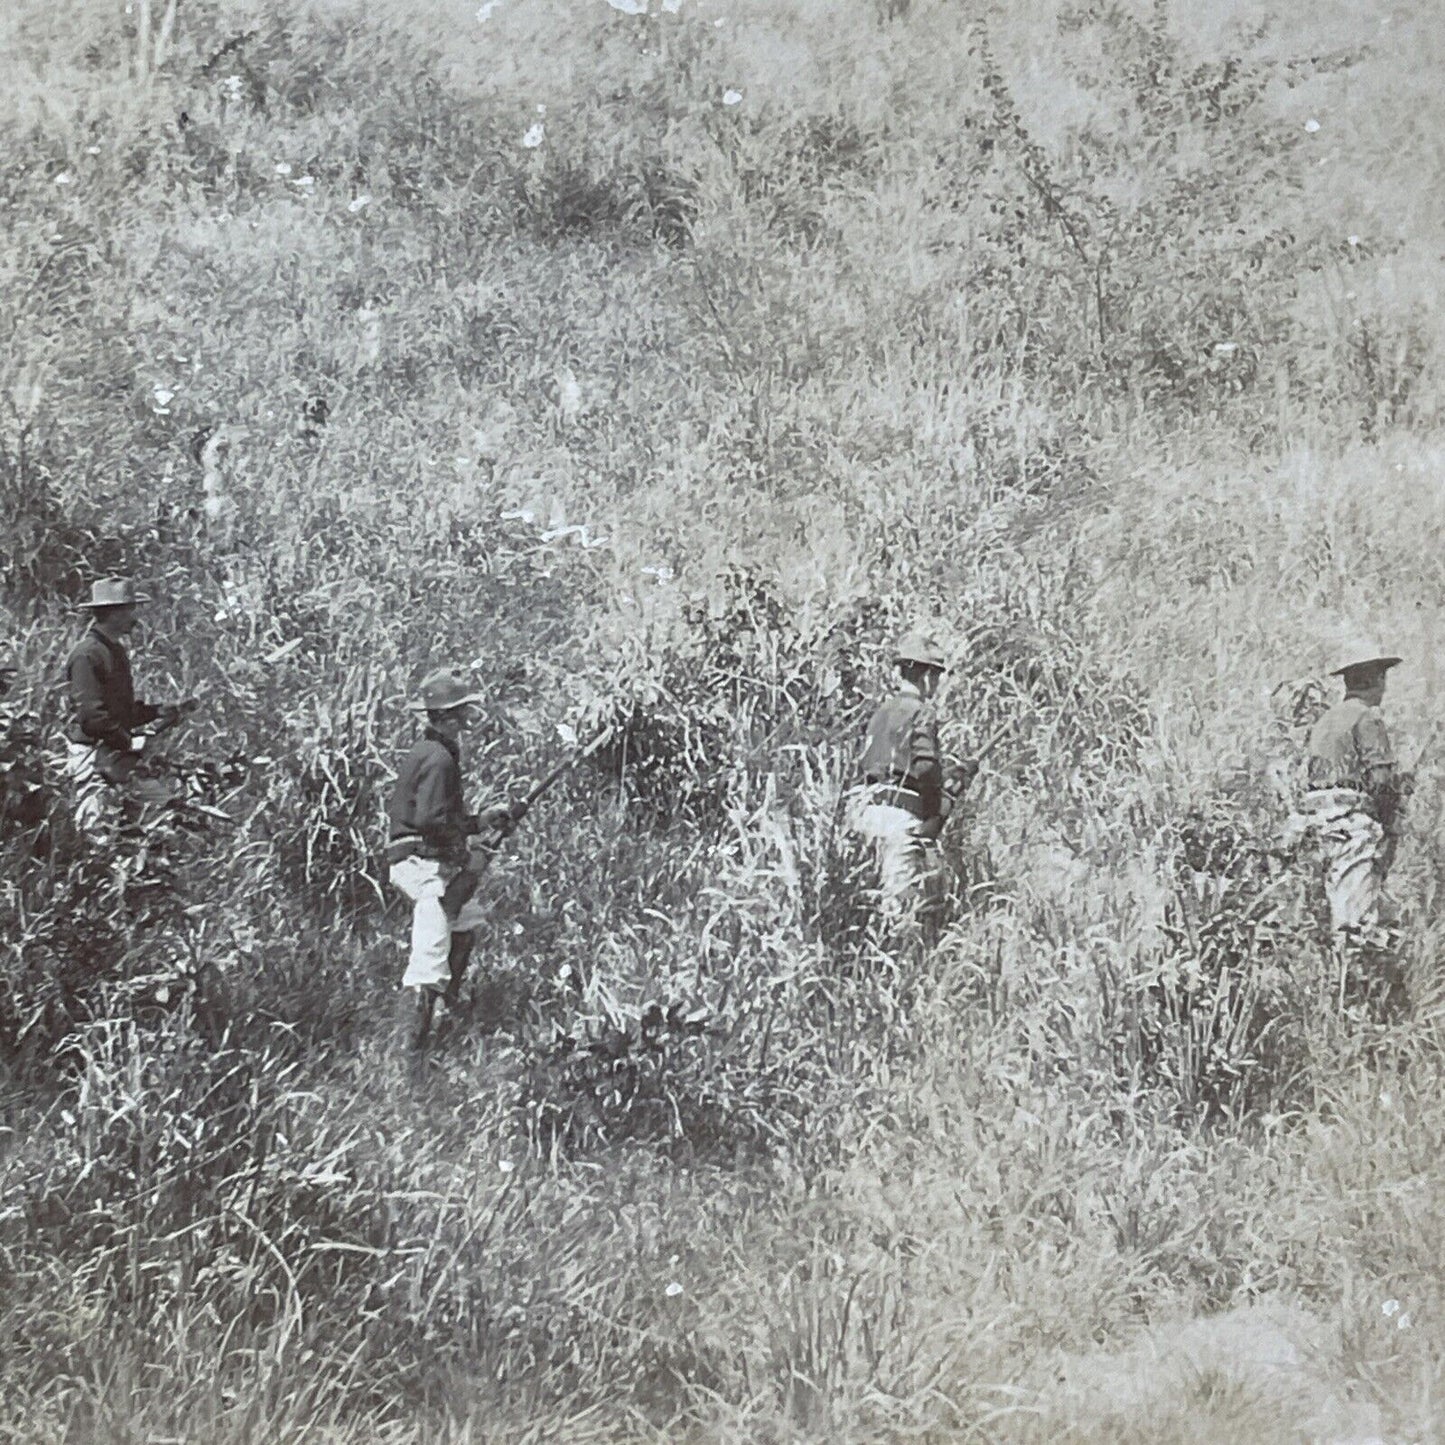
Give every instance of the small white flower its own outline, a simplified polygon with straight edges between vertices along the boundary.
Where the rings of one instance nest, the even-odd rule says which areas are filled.
[[[172,390],[162,386],[156,386],[153,390],[153,399],[158,407],[167,407],[173,399],[175,394]]]
[[[738,91],[734,89],[728,89],[723,92],[722,101],[725,106],[734,106],[740,104],[743,98],[742,94]]]
[[[1381,1093],[1380,1098],[1380,1103],[1383,1108],[1388,1109],[1392,1107],[1393,1103],[1393,1095],[1386,1091]]]
[[[1311,118],[1304,123],[1304,129],[1309,133],[1313,134],[1320,130],[1320,124],[1317,119]]]
[[[1401,1308],[1400,1302],[1397,1299],[1391,1298],[1383,1302],[1381,1309],[1383,1315],[1387,1318],[1392,1317],[1400,1312]]]
[[[1216,354],[1221,355],[1227,355],[1231,354],[1238,349],[1238,343],[1230,341],[1216,343],[1213,349]]]
[[[499,1171],[505,1174],[512,1173],[515,1167],[512,1161],[505,1159],[498,1161]]]
[[[56,176],[54,180],[54,184],[62,186],[67,186],[73,183],[73,178],[68,171],[63,171]]]
[[[674,14],[678,13],[681,8],[682,0],[662,0],[662,8],[665,13]]]
[[[665,1295],[670,1298],[675,1297],[683,1293],[683,1286],[678,1282],[672,1281],[665,1287]]]
[[[293,183],[300,188],[308,190],[314,188],[315,182],[314,178],[308,174],[296,179]]]
[[[1362,239],[1356,234],[1352,234],[1347,237],[1347,244],[1352,247],[1356,247],[1360,245]]]
[[[534,149],[542,146],[545,136],[545,127],[540,121],[532,125],[524,134],[521,143],[525,148]]]
[[[1398,1330],[1405,1330],[1411,1328],[1411,1318],[1408,1312],[1402,1312],[1395,1323]]]
[[[357,214],[370,204],[371,199],[369,195],[362,195],[355,198],[348,203],[347,208],[348,212],[352,214]]]
[[[513,936],[520,936],[525,932],[523,925],[519,922],[514,922],[511,927],[511,932]]]
[[[665,563],[643,565],[641,570],[643,575],[655,578],[658,582],[667,582],[672,580],[675,574],[671,566]]]
[[[628,15],[639,15],[646,14],[648,9],[647,0],[607,0],[608,4],[615,10]]]
[[[719,17],[718,19],[714,20],[713,24],[715,28],[721,28],[725,22],[723,17]]]
[[[274,169],[275,174],[279,176],[288,176],[292,174],[293,168],[289,162],[282,161],[275,164]]]
[[[545,116],[546,112],[546,105],[539,103],[536,108],[536,111],[539,116]]]
[[[484,0],[476,12],[476,18],[479,23],[485,23],[491,16],[497,7],[498,0]]]
[[[99,155],[101,152],[101,147],[98,145],[90,145],[85,148],[86,154],[93,156]]]

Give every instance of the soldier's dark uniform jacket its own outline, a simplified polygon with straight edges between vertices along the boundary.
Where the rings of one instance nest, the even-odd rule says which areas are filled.
[[[936,712],[915,690],[906,687],[885,700],[876,710],[868,726],[862,768],[866,781],[874,786],[878,801],[891,803],[926,821],[942,816],[947,810]]]
[[[392,863],[409,856],[421,856],[461,867],[468,862],[467,838],[479,832],[479,819],[465,809],[460,768],[460,754],[455,742],[430,726],[409,752],[401,766],[389,808],[391,843],[386,854]]]
[[[69,736],[73,742],[95,744],[105,753],[130,754],[134,732],[160,715],[160,708],[135,697],[130,663],[123,645],[92,626],[67,659],[67,676],[74,712]]]

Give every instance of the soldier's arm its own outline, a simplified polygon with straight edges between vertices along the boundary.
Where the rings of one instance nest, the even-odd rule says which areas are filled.
[[[1400,769],[1384,723],[1376,712],[1370,711],[1360,718],[1354,729],[1355,744],[1360,776],[1367,787],[1390,780]]]
[[[922,796],[926,808],[933,814],[941,810],[944,777],[936,714],[930,706],[919,707],[913,719],[910,736],[910,761],[908,773],[909,780]]]
[[[1362,787],[1373,801],[1381,823],[1391,832],[1399,823],[1406,783],[1406,777],[1400,768],[1383,720],[1372,710],[1359,719],[1354,730],[1358,773]]]
[[[121,752],[129,751],[131,744],[128,720],[114,717],[106,699],[106,681],[97,659],[93,654],[83,652],[70,660],[68,672],[69,685],[79,727],[85,737],[96,743],[110,746]]]

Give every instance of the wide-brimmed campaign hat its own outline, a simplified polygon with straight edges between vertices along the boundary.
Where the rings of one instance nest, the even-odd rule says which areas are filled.
[[[96,609],[117,606],[144,604],[151,600],[149,596],[137,592],[133,581],[125,578],[104,578],[93,582],[90,599],[77,604],[80,609]]]
[[[407,705],[413,711],[446,711],[483,700],[483,695],[476,691],[465,673],[459,669],[450,667],[435,670],[423,679],[417,697]]]
[[[1389,654],[1373,640],[1355,640],[1338,651],[1335,658],[1336,664],[1330,671],[1330,676],[1342,676],[1346,673],[1372,668],[1388,669],[1401,663],[1402,659],[1398,655]]]
[[[931,634],[918,630],[911,630],[899,641],[894,653],[894,662],[899,663],[912,663],[943,671],[947,669],[947,662],[942,648]]]

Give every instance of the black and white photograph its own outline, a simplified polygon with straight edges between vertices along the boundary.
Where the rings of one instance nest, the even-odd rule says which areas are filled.
[[[1445,12],[1437,0],[0,0],[0,1445],[1428,1445],[1445,1440]]]

